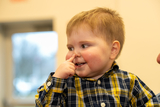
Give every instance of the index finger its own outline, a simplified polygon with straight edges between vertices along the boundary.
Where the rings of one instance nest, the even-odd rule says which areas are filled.
[[[71,57],[66,61],[72,62],[75,57],[75,54],[73,54],[72,57]]]

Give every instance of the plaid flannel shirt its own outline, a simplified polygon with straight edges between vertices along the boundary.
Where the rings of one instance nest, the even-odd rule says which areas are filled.
[[[131,73],[126,72],[119,69],[118,65],[114,62],[114,63],[111,69],[105,73],[102,77],[97,80],[96,80],[89,78],[81,78],[76,75],[67,79],[63,79],[52,77],[53,73],[52,72],[46,82],[41,86],[37,89],[38,93],[35,97],[36,101],[36,106],[39,107],[160,107],[160,105],[155,95],[138,77]]]

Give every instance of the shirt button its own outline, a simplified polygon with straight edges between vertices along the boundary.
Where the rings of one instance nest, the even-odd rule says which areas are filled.
[[[102,84],[101,83],[100,79],[99,81],[98,79],[98,85]]]
[[[50,86],[51,84],[50,80],[48,83],[47,81],[47,86]]]
[[[101,107],[105,107],[105,103],[103,103],[105,102],[101,103]]]

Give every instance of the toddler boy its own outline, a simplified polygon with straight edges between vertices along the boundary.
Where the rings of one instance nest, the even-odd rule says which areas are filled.
[[[59,106],[64,107],[127,107],[131,106],[134,107],[146,107],[144,106],[153,107],[160,107],[160,106],[155,95],[138,77],[131,73],[124,71],[120,70],[115,60],[119,55],[122,49],[124,41],[124,25],[122,19],[119,14],[114,11],[110,9],[104,8],[97,8],[92,10],[82,12],[74,16],[68,23],[66,32],[67,34],[67,44],[68,52],[66,56],[66,61],[61,64],[53,74],[52,72],[46,82],[42,86],[38,88],[38,93],[35,98],[36,98],[36,106],[42,107],[46,107],[51,106],[55,107]]]

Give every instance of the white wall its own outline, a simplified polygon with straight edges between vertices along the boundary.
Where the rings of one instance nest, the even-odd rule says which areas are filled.
[[[160,50],[160,0],[127,0],[129,1],[123,0],[46,0],[24,0],[21,2],[10,2],[13,0],[0,0],[0,23],[3,22],[21,21],[30,20],[53,19],[55,23],[53,23],[55,28],[54,30],[58,33],[59,37],[59,48],[57,56],[58,58],[58,65],[65,60],[65,56],[67,52],[66,43],[66,36],[65,31],[66,25],[70,18],[74,15],[84,10],[88,10],[99,6],[104,7],[108,7],[117,10],[121,15],[123,17],[126,28],[126,39],[122,53],[120,57],[117,61],[119,64],[121,69],[126,70],[132,72],[140,77],[156,94],[160,92],[160,66],[156,62],[156,58]],[[0,36],[0,44],[3,40]],[[0,60],[0,64],[4,61]],[[0,46],[0,48],[0,53],[2,50]]]

